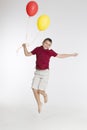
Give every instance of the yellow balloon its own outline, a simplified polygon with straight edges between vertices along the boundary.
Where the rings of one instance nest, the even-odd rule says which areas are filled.
[[[46,15],[42,15],[38,18],[37,22],[37,26],[40,31],[46,30],[49,26],[50,24],[50,18]]]

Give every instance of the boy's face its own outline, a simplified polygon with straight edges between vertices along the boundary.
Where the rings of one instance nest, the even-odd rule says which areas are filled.
[[[49,49],[50,48],[52,43],[50,41],[46,40],[43,44],[44,49]]]

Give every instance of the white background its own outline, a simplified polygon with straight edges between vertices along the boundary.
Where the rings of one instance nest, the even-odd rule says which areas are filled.
[[[33,17],[29,18],[26,13],[25,7],[29,0],[10,0],[4,1],[6,0],[0,0],[0,105],[2,109],[4,108],[7,111],[6,107],[11,106],[19,106],[31,108],[27,111],[30,112],[32,118],[33,111],[37,111],[37,107],[33,107],[36,105],[31,88],[32,79],[34,75],[35,67],[35,56],[27,57],[24,56],[23,49],[20,49],[18,54],[16,51],[17,49],[22,43],[29,42],[31,43],[29,50],[30,51],[36,47],[36,46],[41,45],[44,38],[48,37],[52,38],[53,42],[52,47],[57,53],[72,53],[76,52],[80,54],[74,58],[73,57],[62,59],[55,58],[51,58],[50,63],[50,77],[47,92],[49,96],[49,100],[47,108],[43,108],[49,112],[49,109],[52,108],[50,113],[56,116],[57,108],[61,108],[58,110],[68,110],[68,108],[79,110],[83,113],[85,111],[84,115],[87,114],[86,107],[87,109],[87,50],[87,4],[86,0],[60,0],[62,1],[56,0],[37,0],[39,7],[38,14]],[[43,14],[47,14],[50,17],[51,21],[50,27],[46,31],[42,32],[38,31],[36,22],[38,17]],[[2,129],[7,128],[3,122]],[[28,36],[28,38],[26,42],[26,32]],[[60,129],[64,129],[61,126]],[[3,121],[6,118],[4,117]],[[84,117],[87,118],[87,116]]]

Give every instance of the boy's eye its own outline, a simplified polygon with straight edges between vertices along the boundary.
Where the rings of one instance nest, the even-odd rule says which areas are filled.
[[[52,46],[50,44],[46,43],[48,46]]]

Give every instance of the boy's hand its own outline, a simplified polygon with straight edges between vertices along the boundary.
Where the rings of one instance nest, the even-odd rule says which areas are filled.
[[[79,54],[77,53],[73,53],[72,56],[77,56]]]
[[[22,47],[26,47],[26,44],[24,43],[23,42]]]

